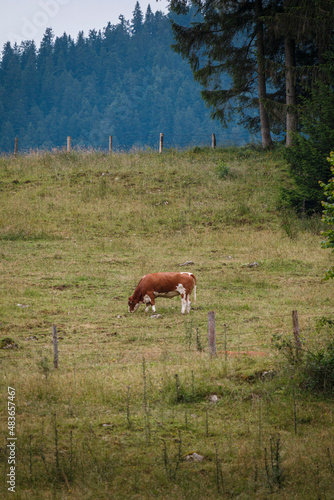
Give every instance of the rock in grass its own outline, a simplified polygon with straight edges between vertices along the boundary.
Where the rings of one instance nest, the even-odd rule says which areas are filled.
[[[275,377],[275,371],[271,369],[272,370],[265,371],[261,374],[261,378],[264,379],[271,379]]]
[[[252,268],[255,268],[259,266],[258,262],[255,261],[253,262],[241,265],[242,269],[244,267]]]
[[[0,348],[3,349],[19,348],[19,345],[16,343],[14,339],[8,337],[3,339],[0,342]]]
[[[203,462],[204,458],[205,457],[195,452],[191,454],[190,454],[185,457],[186,461]]]

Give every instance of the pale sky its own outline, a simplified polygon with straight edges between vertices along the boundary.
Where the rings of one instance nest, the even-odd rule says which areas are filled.
[[[128,21],[132,19],[136,0],[8,0],[0,0],[0,53],[7,41],[20,44],[22,40],[35,40],[38,49],[46,28],[51,27],[56,36],[61,36],[64,32],[76,39],[79,31],[83,31],[86,37],[91,29],[102,30],[108,23],[117,24],[119,15],[123,15]],[[168,0],[138,0],[144,16],[149,3],[153,12],[160,10],[167,14]]]

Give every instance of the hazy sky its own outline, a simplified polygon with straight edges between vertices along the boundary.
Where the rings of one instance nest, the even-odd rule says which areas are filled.
[[[60,36],[65,32],[75,39],[79,31],[83,31],[86,37],[90,29],[103,29],[109,21],[113,24],[117,24],[119,15],[123,15],[128,20],[132,19],[136,0],[8,0],[0,0],[0,51],[7,41],[19,43],[23,40],[35,40],[38,47],[46,28],[51,27],[56,36]],[[138,0],[144,15],[149,3],[153,12],[160,10],[167,13],[168,0]]]

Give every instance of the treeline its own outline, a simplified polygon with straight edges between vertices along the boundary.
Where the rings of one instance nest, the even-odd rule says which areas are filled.
[[[75,40],[65,33],[60,37],[55,37],[51,28],[47,29],[38,49],[33,41],[27,41],[18,46],[6,43],[3,49],[0,70],[0,151],[12,151],[15,137],[19,137],[19,149],[62,147],[65,143],[67,135],[72,136],[72,145],[99,148],[108,148],[108,135],[113,135],[113,147],[128,148],[133,146],[157,148],[160,132],[164,133],[166,147],[170,146],[183,147],[194,145],[209,144],[212,132],[223,143],[246,143],[250,138],[248,132],[233,121],[228,130],[223,130],[218,122],[211,121],[210,113],[201,98],[199,84],[195,82],[188,64],[170,48],[173,41],[170,21],[172,14],[165,15],[161,12],[153,13],[149,5],[144,16],[137,1],[131,22],[120,15],[118,25],[108,23],[102,31],[91,30],[87,37],[81,31]],[[185,22],[190,22],[191,14],[185,17]]]

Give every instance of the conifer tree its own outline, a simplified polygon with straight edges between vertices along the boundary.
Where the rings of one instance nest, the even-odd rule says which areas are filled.
[[[143,25],[143,14],[141,10],[139,2],[137,0],[135,7],[131,24],[131,30],[132,34],[138,34],[141,32]]]
[[[260,110],[260,125],[263,147],[271,147],[272,143],[269,126],[269,119],[264,103],[267,96],[264,47],[265,43],[265,36],[262,18],[266,13],[268,1],[264,8],[262,0],[245,0],[241,2],[236,0],[188,0],[171,0],[170,6],[172,11],[178,14],[186,14],[192,6],[197,16],[190,27],[180,26],[174,20],[172,24],[176,42],[173,48],[189,61],[196,80],[200,82],[204,88],[202,95],[204,99],[213,109],[212,116],[217,118],[225,125],[234,113],[243,113],[244,123],[256,129],[256,122],[253,118],[252,109],[257,106]],[[230,76],[229,81],[221,81],[224,74]]]
[[[276,73],[275,82],[280,87],[285,89],[285,94],[277,92],[275,100],[277,105],[276,112],[279,116],[280,103],[283,111],[282,116],[286,116],[286,146],[292,146],[294,135],[298,127],[298,108],[301,103],[300,98],[308,95],[313,85],[323,78],[325,66],[325,56],[331,45],[333,36],[334,4],[333,0],[284,0],[275,4],[275,11],[266,17],[265,21],[276,39],[276,57],[273,63],[267,58],[267,65],[269,72]],[[274,104],[270,103],[273,110]]]

